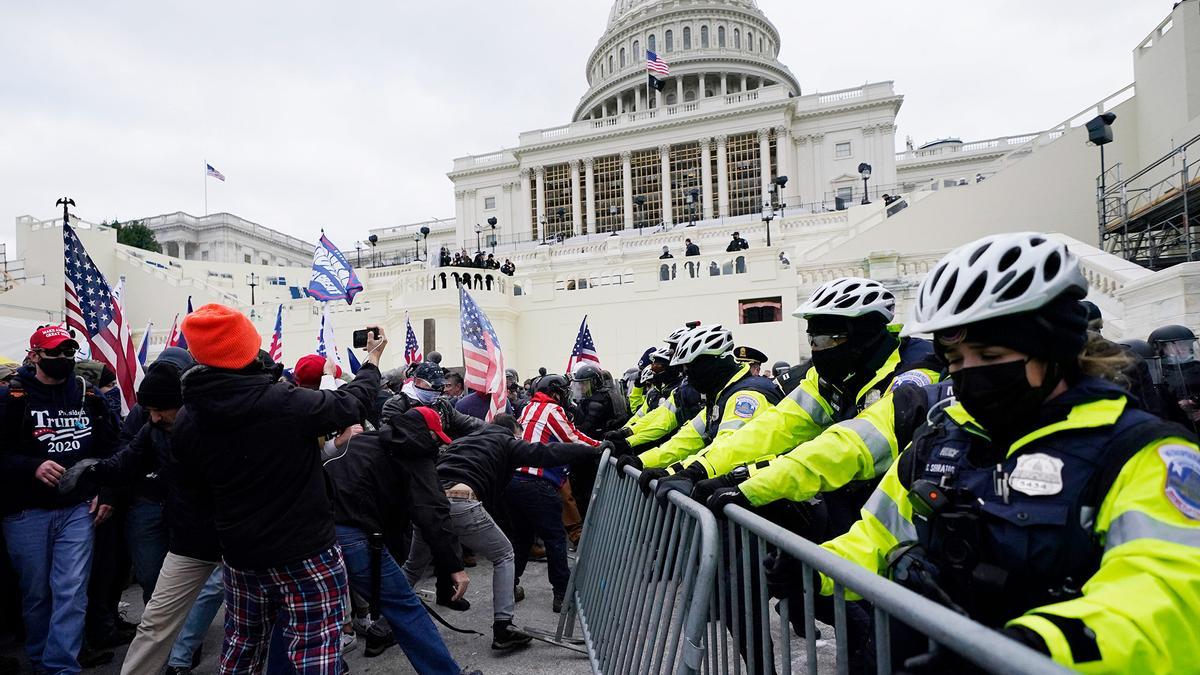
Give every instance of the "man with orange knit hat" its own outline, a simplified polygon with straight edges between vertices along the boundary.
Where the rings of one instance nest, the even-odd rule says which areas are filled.
[[[379,359],[388,340],[375,328],[367,341],[368,358],[353,381],[336,390],[309,390],[279,380],[282,369],[261,351],[261,338],[248,317],[230,308],[210,303],[187,316],[181,327],[198,366],[188,372],[181,383],[184,406],[175,420],[176,451],[181,462],[210,495],[225,568],[226,604],[226,634],[219,672],[223,675],[261,671],[267,654],[268,638],[277,620],[284,620],[290,660],[300,675],[338,675],[341,628],[347,581],[341,550],[337,547],[331,504],[326,488],[317,437],[362,422],[380,387]]]

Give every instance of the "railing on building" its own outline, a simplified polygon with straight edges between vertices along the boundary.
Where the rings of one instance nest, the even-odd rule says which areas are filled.
[[[292,249],[298,250],[311,251],[314,245],[228,213],[216,213],[200,217],[181,212],[171,213],[139,219],[140,223],[152,229],[168,227],[181,224],[199,230],[221,227],[227,227],[247,234],[255,238]]]
[[[892,628],[898,623],[986,672],[1057,675],[1069,672],[1046,657],[986,627],[841,558],[783,528],[737,506],[727,506],[721,524],[701,505],[679,493],[670,493],[664,505],[642,494],[634,480],[640,473],[629,466],[619,476],[613,459],[604,453],[594,490],[557,634],[559,640],[573,636],[577,618],[595,673],[656,673],[705,674],[791,672],[793,668],[813,674],[832,666],[841,674],[849,671],[852,634],[872,657],[879,673],[892,673]],[[802,607],[791,607],[788,599],[779,600],[773,617],[763,563],[770,554],[792,556],[800,569],[796,582],[802,589]],[[818,644],[816,571],[833,580],[832,617],[822,610],[822,619],[832,622],[833,650]],[[872,626],[852,632],[848,624],[847,593],[863,597]],[[792,613],[799,617],[797,631],[803,634],[802,643],[792,645]]]

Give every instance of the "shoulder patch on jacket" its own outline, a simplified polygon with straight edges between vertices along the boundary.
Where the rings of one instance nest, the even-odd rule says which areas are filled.
[[[1165,496],[1182,514],[1193,520],[1200,520],[1200,453],[1193,448],[1177,444],[1168,444],[1160,447],[1157,451],[1168,469],[1164,490]]]
[[[892,381],[890,389],[894,390],[899,386],[910,383],[920,387],[928,386],[933,383],[932,378],[925,372],[919,369],[915,369],[898,374]]]
[[[757,410],[759,403],[756,399],[748,395],[740,395],[735,399],[734,414],[742,418],[749,418],[753,416]]]

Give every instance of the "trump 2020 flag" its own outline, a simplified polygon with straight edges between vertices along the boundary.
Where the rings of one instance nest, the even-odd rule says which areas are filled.
[[[581,363],[590,362],[599,366],[600,362],[587,322],[587,316],[585,315],[579,329],[566,369],[566,373],[572,373],[575,367]]]
[[[331,360],[340,368],[343,366],[339,351],[334,337],[332,323],[330,317],[327,303],[322,314],[320,330],[318,336],[317,353]]]
[[[152,331],[153,321],[148,321],[138,352],[138,360],[144,369],[147,358],[150,339]]]
[[[407,313],[406,311],[406,333],[404,355],[406,365],[410,365],[416,363],[421,363],[424,359],[420,345],[416,337]]]
[[[464,383],[468,388],[490,395],[489,409],[485,421],[489,421],[506,410],[507,396],[504,361],[499,340],[491,323],[464,288],[460,286],[460,323],[464,364]]]
[[[344,299],[348,304],[352,304],[354,296],[363,289],[363,285],[343,254],[323,233],[320,242],[315,249],[311,276],[307,294],[319,301],[324,302]]]
[[[278,305],[277,315],[272,340],[269,349],[269,357],[276,363],[282,363],[282,304]]]

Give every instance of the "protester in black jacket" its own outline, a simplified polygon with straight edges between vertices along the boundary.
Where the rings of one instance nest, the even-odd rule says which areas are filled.
[[[260,355],[261,338],[251,320],[236,310],[215,304],[202,307],[185,318],[182,329],[198,365],[186,374],[182,383],[184,407],[175,421],[175,450],[184,468],[201,479],[213,498],[215,521],[224,561],[227,594],[225,646],[221,669],[240,673],[261,667],[271,627],[280,613],[292,632],[290,659],[301,673],[338,675],[342,613],[346,582],[344,563],[336,545],[331,505],[320,460],[319,436],[364,420],[380,386],[379,359],[387,340],[378,328],[368,333],[367,358],[354,380],[337,390],[312,391],[279,380],[283,368]]]
[[[515,605],[515,566],[512,545],[484,508],[498,506],[500,496],[517,468],[522,466],[543,467],[560,466],[585,457],[599,455],[608,445],[594,446],[571,443],[532,443],[519,439],[520,426],[512,416],[500,415],[481,430],[453,441],[437,460],[438,477],[450,500],[451,525],[461,542],[493,562],[493,649],[509,649],[530,643],[531,636],[511,627]],[[418,531],[403,570],[412,585],[420,579],[432,558],[430,546]]]
[[[431,544],[433,555],[440,569],[451,570],[456,588],[455,599],[461,598],[469,582],[458,552],[458,540],[449,522],[449,504],[436,475],[435,460],[440,444],[450,440],[442,430],[440,417],[430,408],[418,407],[386,419],[380,431],[360,434],[349,440],[344,453],[325,462],[325,469],[332,482],[337,538],[344,555],[352,589],[380,610],[416,672],[459,674],[458,667],[397,563],[384,545],[384,530],[407,527],[410,520]],[[376,572],[379,580],[377,589],[371,584]]]

